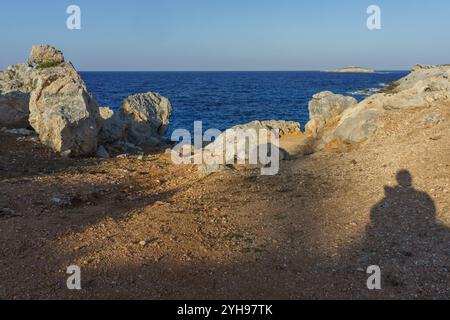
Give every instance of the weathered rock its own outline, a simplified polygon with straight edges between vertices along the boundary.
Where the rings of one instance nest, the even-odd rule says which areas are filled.
[[[34,66],[44,66],[50,64],[59,64],[64,62],[64,57],[62,52],[48,45],[36,45],[33,46],[28,60],[28,64]]]
[[[297,122],[268,120],[270,121],[254,121],[247,124],[235,126],[227,130],[217,137],[214,142],[208,145],[204,149],[204,153],[209,157],[217,159],[220,163],[233,164],[237,163],[242,164],[250,160],[251,164],[257,165],[258,160],[256,155],[260,154],[261,145],[265,145],[269,146],[269,151],[271,146],[276,146],[275,152],[278,152],[281,160],[285,160],[290,159],[289,154],[278,146],[271,144],[276,141],[271,141],[271,136],[267,135],[263,140],[259,137],[262,132],[266,134],[273,130],[278,130],[280,137],[288,134],[301,133],[300,124]],[[234,149],[230,150],[231,145]]]
[[[106,121],[113,117],[114,113],[109,107],[100,107],[99,109],[99,113],[102,120],[105,121]]]
[[[125,132],[127,125],[123,119],[119,117],[119,114],[115,114],[110,108],[106,107],[100,107],[99,111],[102,123],[100,132],[99,133],[99,143],[105,145],[114,143],[125,139]]]
[[[85,84],[71,64],[65,63],[58,66],[36,71],[34,76],[35,88],[31,94],[30,105],[30,124],[39,135],[41,142],[58,152],[74,156],[78,156],[95,154],[97,147],[97,137],[101,124],[98,105],[87,89]]]
[[[413,68],[411,73],[396,82],[397,86],[394,91],[398,92],[416,87],[416,88],[420,93],[421,86],[424,90],[428,84],[437,89],[440,87],[442,89],[448,90],[448,83],[450,75],[450,65],[417,65],[413,67]]]
[[[162,138],[166,132],[169,124],[172,107],[168,99],[156,93],[139,94],[128,97],[124,102],[120,110],[114,113],[109,109],[102,108],[101,112],[103,120],[103,124],[100,136],[101,141],[111,144],[120,141],[127,142],[138,146],[147,145],[154,145],[160,143]]]
[[[421,64],[418,64],[414,65],[411,71],[414,72],[422,70],[426,70],[436,68],[437,66],[438,65]]]
[[[28,127],[29,107],[30,93],[32,89],[31,75],[34,71],[26,64],[19,64],[17,65],[11,66],[5,71],[0,73],[0,126],[4,126],[10,128],[21,128]]]
[[[0,93],[0,126],[4,126],[10,128],[15,128],[28,127],[29,125],[28,121],[29,113],[29,94],[24,92],[16,91],[17,92]]]
[[[123,119],[127,120],[127,139],[128,141],[137,145],[150,144],[154,144],[156,140],[159,143],[160,138],[165,134],[168,128],[172,107],[168,99],[156,93],[139,94],[128,97],[124,102],[122,108],[119,112]]]
[[[271,130],[278,130],[280,137],[289,134],[301,133],[300,123],[292,121],[274,120],[269,120],[265,121],[253,121],[249,123],[242,125],[238,125],[233,127],[227,130],[233,130],[235,131],[240,130],[244,130],[253,129],[257,131],[261,130],[261,129],[270,131]]]
[[[280,137],[288,134],[292,134],[301,133],[300,123],[292,121],[276,120],[269,120],[265,121],[254,121],[247,124],[233,127],[234,130],[239,129],[243,130],[248,129],[253,129],[258,130],[262,129],[269,130],[278,130]]]
[[[315,152],[314,148],[316,141],[312,136],[303,135],[299,135],[289,139],[284,138],[280,140],[280,147],[287,152],[289,158],[294,158],[300,156],[310,155]]]
[[[332,93],[333,92],[327,91],[315,94],[309,104],[310,120],[306,126],[306,130],[310,132],[316,137],[324,128],[327,124],[332,123],[338,120],[340,115],[347,109],[357,105],[358,101],[354,98]]]
[[[377,120],[380,114],[377,110],[369,109],[355,114],[351,116],[344,119],[337,127],[334,132],[334,136],[341,142],[345,144],[355,144],[360,143],[368,139],[376,132],[377,128]]]

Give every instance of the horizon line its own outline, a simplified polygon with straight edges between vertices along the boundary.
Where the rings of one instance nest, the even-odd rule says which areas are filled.
[[[144,72],[168,72],[166,73],[173,72],[199,72],[197,73],[204,72],[311,72],[334,73],[358,73],[367,74],[383,72],[410,72],[412,69],[380,69],[370,73],[358,72],[337,72],[321,70],[77,70],[80,72],[137,72],[135,73]]]

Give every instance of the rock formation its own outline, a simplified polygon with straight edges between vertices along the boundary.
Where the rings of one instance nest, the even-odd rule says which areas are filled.
[[[68,63],[64,63],[58,66],[35,71],[33,78],[35,85],[30,101],[30,124],[39,135],[41,142],[58,152],[73,156],[93,155],[97,149],[97,138],[101,123],[97,104],[84,83],[72,65]]]
[[[377,119],[385,112],[393,112],[401,110],[427,107],[437,101],[444,101],[450,99],[450,66],[428,66],[416,65],[410,74],[394,83],[389,91],[373,95],[357,104],[352,104],[352,98],[347,98],[348,103],[345,108],[335,108],[335,99],[325,99],[332,96],[327,92],[315,96],[309,105],[312,110],[312,117],[316,114],[328,114],[328,110],[335,110],[334,117],[334,124],[325,128],[322,120],[317,121],[313,118],[307,126],[307,134],[316,138],[314,150],[320,150],[329,147],[346,148],[363,142],[371,138],[378,129]],[[321,135],[317,135],[318,127],[324,129]],[[316,102],[320,97],[321,104]],[[339,109],[343,111],[338,114]]]
[[[276,145],[271,139],[271,136],[263,137],[264,141],[260,139],[260,135],[263,131],[267,134],[272,130],[278,130],[279,138],[288,135],[302,134],[299,122],[270,120],[268,121],[254,121],[247,124],[235,126],[227,130],[220,135],[211,143],[203,148],[203,161],[205,156],[220,160],[219,163],[208,165],[204,164],[199,166],[199,172],[208,173],[225,170],[229,167],[225,165],[246,164],[252,155],[257,154],[261,154],[261,152],[271,152],[271,150],[277,150],[279,155],[279,160],[290,160],[290,155],[280,145],[278,141]],[[228,150],[228,146],[233,146],[235,150]],[[252,159],[252,162],[258,162],[258,159]],[[251,163],[252,166],[258,163]]]
[[[156,93],[149,92],[149,93],[133,95],[124,100],[122,107],[115,113],[111,110],[107,108],[101,108],[101,114],[104,121],[101,133],[100,134],[101,142],[107,144],[113,144],[119,142],[125,142],[136,145],[154,145],[160,143],[162,138],[166,132],[168,127],[172,109],[170,101],[166,98]]]
[[[310,120],[306,126],[307,130],[311,132],[315,136],[319,135],[326,125],[329,125],[335,122],[342,113],[347,109],[357,105],[357,100],[351,97],[335,94],[328,91],[315,94],[309,104],[309,108]]]
[[[9,67],[6,71],[0,73],[0,127],[11,128],[26,128],[31,126],[39,136],[42,143],[65,155],[76,156],[82,156],[100,154],[105,157],[105,151],[102,145],[122,143],[129,150],[140,150],[139,146],[158,143],[166,131],[169,123],[172,107],[168,100],[158,94],[150,93],[134,95],[126,99],[121,109],[115,114],[109,108],[100,108],[78,73],[71,63],[65,62],[62,52],[48,45],[41,45],[32,47],[28,62]]]
[[[28,120],[29,114],[29,100],[32,87],[30,75],[34,70],[25,63],[12,66],[5,71],[0,73],[0,127],[17,128],[24,128],[29,126]]]
[[[28,60],[28,65],[35,67],[39,67],[43,68],[52,64],[55,65],[63,63],[65,61],[62,52],[58,50],[53,47],[46,45],[37,45],[33,46]]]

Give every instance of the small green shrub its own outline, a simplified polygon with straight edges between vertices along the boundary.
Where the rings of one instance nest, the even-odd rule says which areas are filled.
[[[62,62],[54,61],[49,61],[38,65],[37,68],[38,69],[45,69],[59,66],[61,63]]]
[[[395,90],[400,84],[398,81],[393,81],[395,82],[390,82],[386,83],[386,87],[381,90],[382,93],[393,93]]]

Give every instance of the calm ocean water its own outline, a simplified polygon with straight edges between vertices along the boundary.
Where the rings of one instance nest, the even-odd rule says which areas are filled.
[[[352,95],[360,101],[367,96],[354,93],[359,90],[371,88],[381,88],[383,84],[403,77],[408,72],[394,71],[369,74],[344,73],[300,72],[82,72],[81,75],[100,104],[116,110],[120,107],[123,100],[130,95],[150,91],[157,92],[169,98],[174,108],[169,135],[173,129],[182,128],[192,131],[194,121],[203,120],[204,129],[215,128],[223,130],[238,124],[242,124],[255,120],[288,120],[299,121],[303,126],[309,119],[307,106],[313,94],[326,90],[347,95]]]

